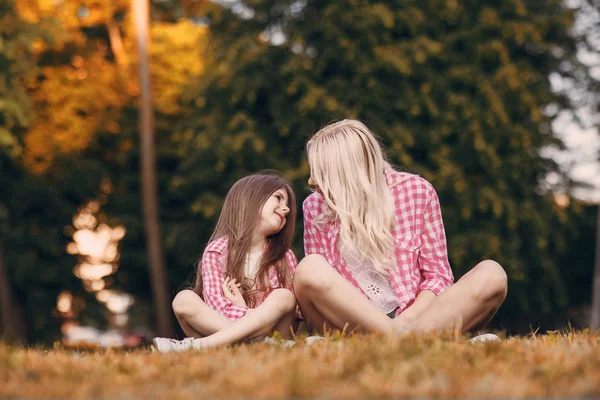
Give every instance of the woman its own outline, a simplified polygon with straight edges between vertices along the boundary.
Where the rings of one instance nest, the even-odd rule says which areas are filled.
[[[303,202],[305,257],[298,266],[294,280],[294,289],[303,315],[312,329],[321,330],[326,326],[333,329],[350,328],[368,332],[405,333],[448,329],[457,327],[464,331],[477,330],[489,321],[505,299],[507,291],[507,278],[502,266],[491,260],[482,261],[455,283],[448,261],[445,234],[438,197],[432,185],[416,175],[395,171],[385,159],[381,147],[370,130],[359,121],[345,120],[325,127],[315,134],[307,144],[308,159],[311,172],[309,183],[317,190]]]

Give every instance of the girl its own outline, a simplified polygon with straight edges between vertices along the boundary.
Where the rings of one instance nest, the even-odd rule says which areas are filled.
[[[294,289],[304,318],[313,329],[321,330],[326,326],[333,329],[358,328],[364,331],[397,332],[443,330],[459,326],[464,331],[479,328],[490,320],[505,298],[507,291],[507,275],[498,263],[488,260],[481,262],[455,284],[447,257],[446,240],[438,198],[432,185],[419,176],[395,171],[385,159],[379,144],[368,128],[359,121],[345,120],[327,126],[316,133],[307,145],[311,177],[308,183],[317,189],[303,202],[305,258],[300,262],[294,278]]]
[[[291,281],[298,261],[290,249],[292,243],[296,213],[295,198],[289,185],[281,179],[272,175],[257,174],[243,178],[236,182],[227,194],[216,228],[204,252],[193,290],[184,290],[177,294],[172,304],[176,317],[188,338],[181,341],[164,338],[154,338],[155,349],[161,352],[179,351],[212,347],[258,337],[270,331],[278,331],[284,339],[288,337],[296,317],[296,300],[291,288]]]

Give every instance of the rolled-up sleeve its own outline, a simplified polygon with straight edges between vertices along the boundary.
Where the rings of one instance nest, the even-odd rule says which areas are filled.
[[[422,279],[419,285],[419,292],[425,290],[429,290],[438,295],[453,284],[454,279],[448,259],[446,237],[439,200],[433,186],[429,186],[429,190],[428,199],[423,217],[424,221],[422,235],[422,244],[418,260]]]
[[[326,253],[321,234],[315,224],[315,220],[319,212],[319,201],[314,193],[303,202],[303,208],[304,230],[303,236],[305,255],[314,254],[319,254],[326,258]]]
[[[286,252],[286,259],[292,278],[295,274],[296,268],[297,268],[298,262],[297,258],[292,250],[291,249]]]
[[[289,267],[292,278],[294,277],[295,273],[298,263],[298,261],[293,251],[291,249],[286,252],[286,260]],[[296,309],[296,317],[300,319],[304,319],[297,304]],[[293,287],[292,285],[289,289],[293,292],[294,292]]]
[[[223,295],[222,286],[225,276],[224,272],[220,265],[219,258],[220,254],[216,252],[205,252],[202,262],[201,269],[203,285],[203,296],[206,303],[208,305],[220,314],[231,320],[236,320],[244,316],[249,308],[237,306]]]

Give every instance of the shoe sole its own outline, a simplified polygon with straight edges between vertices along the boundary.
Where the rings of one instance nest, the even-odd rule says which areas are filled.
[[[500,342],[501,340],[497,335],[493,334],[483,334],[475,337],[469,340],[468,339],[468,343],[481,343],[496,342]]]
[[[162,353],[162,351],[160,350],[158,342],[156,338],[152,340],[152,344],[153,343],[151,347],[152,348],[152,352],[158,352]]]

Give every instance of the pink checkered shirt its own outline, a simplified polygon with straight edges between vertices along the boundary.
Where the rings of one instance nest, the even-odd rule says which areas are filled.
[[[423,290],[429,290],[438,295],[453,284],[453,275],[448,261],[446,239],[438,196],[431,184],[419,176],[392,170],[385,171],[387,185],[391,192],[395,206],[397,222],[392,232],[395,243],[396,266],[389,270],[390,282],[396,294],[399,308],[398,314],[413,303],[418,293]],[[304,226],[304,242],[305,254],[321,254],[330,265],[365,295],[348,270],[344,258],[339,254],[338,241],[340,228],[339,222],[328,223],[320,228],[314,221],[323,212],[324,198],[320,193],[313,193],[303,202]]]
[[[201,264],[201,270],[203,285],[203,296],[204,300],[209,306],[220,314],[231,320],[236,320],[244,316],[249,308],[233,305],[235,304],[224,296],[221,286],[225,279],[227,254],[227,237],[223,237],[210,242],[207,246],[204,252]],[[296,257],[292,251],[288,250],[286,253],[286,259],[290,269],[292,277],[294,275],[298,262]],[[272,290],[281,287],[274,266],[269,270],[269,280]],[[266,297],[258,300],[259,305]]]

